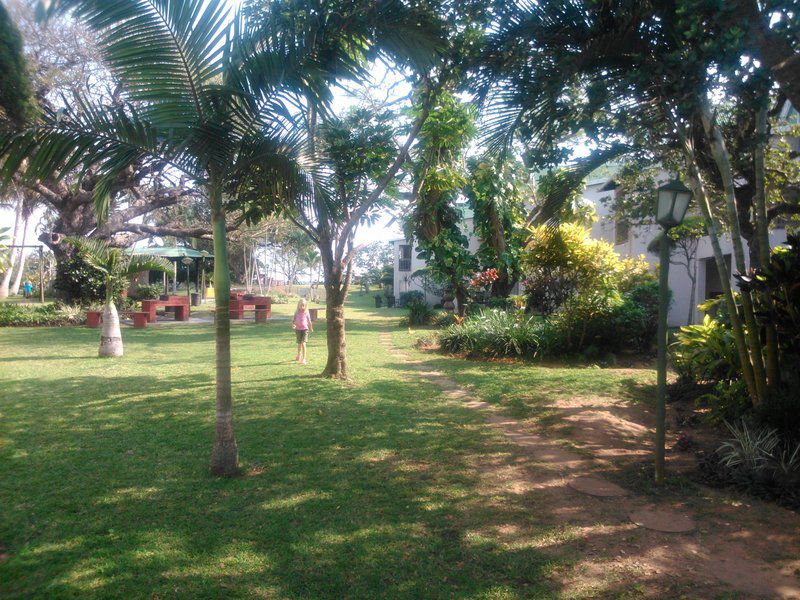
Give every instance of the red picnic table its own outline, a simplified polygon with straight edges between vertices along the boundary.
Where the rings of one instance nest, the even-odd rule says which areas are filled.
[[[230,297],[229,312],[231,319],[244,319],[244,314],[245,310],[254,310],[255,314],[255,321],[261,323],[266,322],[267,319],[271,318],[271,305],[272,301],[271,297],[264,297],[232,292]]]
[[[142,312],[146,313],[148,322],[156,322],[156,311],[159,306],[167,307],[175,307],[175,321],[188,321],[190,313],[190,299],[186,296],[171,295],[165,300],[160,299],[156,300],[141,300]]]

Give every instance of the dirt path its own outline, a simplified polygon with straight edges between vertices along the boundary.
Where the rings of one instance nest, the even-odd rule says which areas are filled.
[[[516,455],[503,459],[488,457],[477,466],[489,498],[501,493],[533,497],[540,522],[561,523],[572,532],[569,542],[539,544],[542,550],[556,555],[571,551],[577,559],[558,575],[563,594],[568,597],[606,597],[633,593],[645,597],[677,597],[712,598],[732,592],[746,598],[800,598],[800,517],[794,513],[762,503],[737,504],[710,489],[701,506],[675,501],[650,505],[646,499],[612,484],[601,475],[614,457],[627,456],[640,460],[649,451],[643,442],[650,430],[642,424],[645,414],[620,402],[601,399],[588,403],[564,403],[558,407],[572,426],[580,452],[573,452],[535,431],[530,423],[517,422],[489,404],[475,399],[452,379],[393,346],[390,332],[381,332],[380,341],[388,351],[442,389],[445,395],[481,413],[488,425],[504,435],[516,447]],[[511,544],[530,544],[536,532],[513,525],[498,524],[493,534]],[[692,529],[685,533],[665,533],[640,526],[643,521],[660,529]],[[648,519],[667,516],[661,523],[649,523]]]

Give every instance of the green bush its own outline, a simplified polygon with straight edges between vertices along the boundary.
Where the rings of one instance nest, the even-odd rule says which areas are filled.
[[[269,294],[269,296],[272,300],[272,304],[288,304],[290,300],[289,296],[283,293],[279,292],[274,292]]]
[[[400,326],[421,326],[430,324],[437,313],[425,303],[414,300],[416,301],[407,302],[406,307],[408,309],[408,313],[402,320],[401,318]]]
[[[404,308],[408,305],[407,304],[416,302],[425,304],[425,296],[423,292],[418,290],[411,290],[413,291],[401,292],[398,298],[398,303],[399,307]]]
[[[672,356],[677,370],[682,377],[705,383],[712,383],[739,379],[740,365],[732,331],[716,320],[706,314],[702,324],[686,326],[682,327],[676,335],[676,341],[671,347]]]
[[[706,473],[719,483],[730,485],[769,499],[774,499],[792,508],[800,508],[800,443],[781,436],[776,429],[750,426],[743,420],[734,425],[727,425],[732,437],[723,443],[711,457],[702,464]]]
[[[466,354],[470,356],[489,356],[493,357],[510,356],[535,357],[541,349],[543,322],[535,317],[526,316],[520,312],[509,312],[495,309],[483,311],[478,315],[468,318],[460,325],[451,325],[439,333],[440,346],[445,352]]]
[[[105,291],[104,275],[99,271],[90,265],[76,252],[71,256],[67,256],[58,261],[56,269],[56,274],[53,285],[56,296],[62,301],[68,304],[77,304],[86,306],[96,302],[103,302],[106,296]],[[120,293],[123,285],[120,281],[119,291]]]
[[[85,319],[85,313],[81,308],[73,306],[59,306],[52,304],[32,306],[7,303],[1,303],[0,308],[0,327],[35,326],[57,326],[82,324]]]
[[[163,284],[141,284],[137,287],[136,294],[136,298],[140,300],[149,299],[158,299],[163,289]]]

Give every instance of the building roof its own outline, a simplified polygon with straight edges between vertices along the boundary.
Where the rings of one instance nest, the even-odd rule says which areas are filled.
[[[174,246],[172,247],[156,247],[134,248],[132,253],[136,255],[140,255],[159,256],[165,258],[182,258],[186,257],[193,258],[213,258],[212,254],[206,251],[199,251],[190,247],[184,247]]]

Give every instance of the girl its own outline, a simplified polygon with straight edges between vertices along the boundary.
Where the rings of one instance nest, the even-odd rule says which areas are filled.
[[[295,360],[300,362],[304,365],[307,364],[307,350],[306,346],[309,332],[313,332],[313,327],[309,311],[308,311],[306,299],[301,298],[298,303],[296,311],[293,318],[292,327],[296,333],[296,339],[298,346],[298,352]]]

